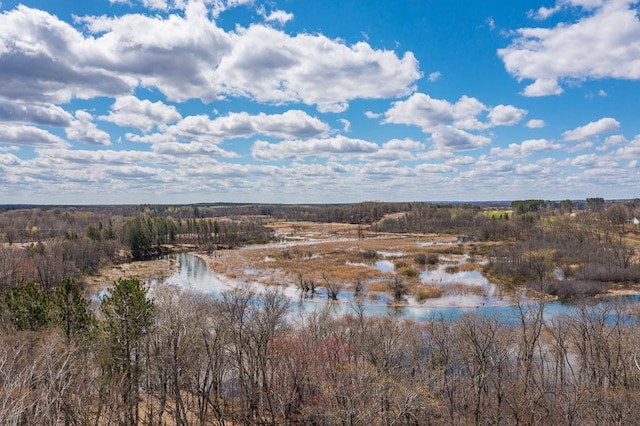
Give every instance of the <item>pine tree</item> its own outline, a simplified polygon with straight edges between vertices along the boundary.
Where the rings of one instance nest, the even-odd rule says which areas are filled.
[[[105,317],[104,326],[105,339],[108,345],[107,370],[113,378],[117,376],[123,382],[122,397],[125,409],[122,423],[130,425],[137,424],[139,403],[140,361],[143,343],[154,316],[154,302],[147,297],[148,290],[141,281],[136,278],[118,280],[112,289],[110,294],[104,297],[101,303],[101,310]]]
[[[87,334],[92,329],[95,324],[95,317],[90,309],[90,302],[82,294],[82,286],[72,278],[66,276],[61,283],[56,287],[53,296],[53,316],[55,321],[63,330],[67,344],[69,344],[73,336]]]

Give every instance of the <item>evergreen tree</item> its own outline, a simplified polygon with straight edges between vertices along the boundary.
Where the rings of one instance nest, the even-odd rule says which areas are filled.
[[[105,339],[108,345],[107,370],[111,377],[123,380],[122,401],[124,405],[124,417],[120,423],[130,425],[137,424],[138,417],[140,373],[140,361],[143,342],[154,317],[154,302],[147,297],[148,290],[140,280],[135,278],[117,280],[110,294],[102,299],[101,310],[105,317],[104,326]]]
[[[75,335],[80,335],[88,333],[92,328],[95,323],[95,317],[90,309],[90,302],[82,294],[82,286],[72,278],[66,276],[63,280],[55,289],[53,297],[53,316],[56,323],[63,329],[67,344],[71,343],[71,338]]]
[[[49,312],[49,297],[40,284],[29,282],[25,284],[16,286],[8,290],[5,294],[2,300],[2,304],[7,312],[12,326],[17,330],[38,330],[48,325],[50,321]]]

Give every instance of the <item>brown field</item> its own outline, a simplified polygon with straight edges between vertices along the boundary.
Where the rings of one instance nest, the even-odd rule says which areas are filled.
[[[278,222],[271,225],[279,236],[281,243],[234,250],[219,250],[209,256],[202,255],[211,271],[230,278],[270,285],[296,285],[301,280],[314,282],[319,287],[323,287],[327,280],[338,284],[341,288],[353,290],[357,282],[365,283],[368,291],[389,292],[394,273],[382,272],[375,267],[376,260],[386,260],[399,267],[397,271],[409,294],[415,294],[419,290],[422,299],[436,297],[443,291],[420,284],[419,274],[426,266],[416,263],[415,256],[419,254],[438,254],[443,262],[456,264],[461,255],[452,253],[468,253],[468,247],[456,244],[456,237],[437,235],[418,235],[376,234],[363,230],[365,239],[358,239],[358,225],[297,222]],[[472,263],[464,265],[464,270],[481,269],[481,264]],[[420,243],[448,243],[444,245],[420,246]],[[452,260],[444,260],[443,255]]]
[[[101,269],[99,274],[94,276],[85,276],[83,280],[86,286],[86,290],[88,294],[93,294],[105,288],[111,287],[115,281],[121,278],[137,278],[143,281],[147,281],[153,279],[159,279],[170,276],[179,266],[174,259],[159,259],[157,260],[130,262]]]

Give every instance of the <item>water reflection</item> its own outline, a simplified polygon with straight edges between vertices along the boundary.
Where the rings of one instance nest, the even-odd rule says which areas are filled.
[[[368,298],[358,298],[350,291],[339,292],[339,301],[328,301],[322,289],[313,299],[302,299],[298,290],[292,286],[282,288],[283,294],[294,302],[292,305],[297,313],[304,313],[327,309],[332,314],[338,315],[362,311],[367,315],[391,315],[398,318],[420,322],[427,322],[433,320],[457,320],[466,312],[473,312],[498,319],[506,324],[517,323],[520,313],[519,308],[509,300],[473,295],[448,295],[421,305],[411,303],[399,306],[391,306],[384,302],[390,299],[385,297],[372,300]],[[193,255],[185,253],[174,255],[180,265],[179,269],[164,281],[168,284],[187,287],[219,297],[222,293],[235,287],[248,286],[259,292],[265,289],[261,284],[227,280],[223,281],[211,273],[202,259]],[[550,319],[559,315],[576,314],[580,308],[576,305],[553,301],[545,304],[545,318]],[[598,304],[605,300],[614,300],[634,304],[640,303],[640,296],[622,296],[617,298],[593,299],[594,303]],[[535,302],[531,300],[527,302],[533,306]],[[476,277],[472,273],[471,278]]]

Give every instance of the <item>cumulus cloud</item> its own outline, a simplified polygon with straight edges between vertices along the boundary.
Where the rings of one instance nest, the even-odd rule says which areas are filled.
[[[613,160],[600,157],[595,154],[584,154],[576,157],[570,161],[570,165],[582,168],[610,168],[617,167],[618,163]]]
[[[637,160],[640,156],[640,135],[637,135],[634,139],[625,145],[616,150],[615,155],[617,157],[632,160]]]
[[[416,93],[406,100],[394,102],[391,107],[384,115],[383,123],[405,124],[419,126],[425,132],[430,133],[444,125],[450,125],[459,129],[468,130],[481,130],[496,126],[510,126],[516,124],[526,115],[527,111],[508,105],[499,105],[493,108],[488,107],[475,98],[463,96],[454,104],[445,100],[435,99],[426,94]],[[481,121],[481,114],[486,114],[489,121]]]
[[[264,141],[256,141],[253,145],[252,150],[252,154],[255,159],[262,160],[284,160],[297,159],[312,156],[324,157],[337,155],[344,156],[350,156],[361,154],[371,153],[378,150],[378,146],[374,143],[358,139],[352,139],[340,135],[333,138],[283,141],[279,143],[271,143]]]
[[[520,122],[528,112],[526,110],[520,109],[510,105],[498,105],[491,110],[488,115],[491,125],[496,126],[512,126]]]
[[[613,135],[606,138],[602,147],[605,149],[612,147],[624,146],[628,141],[627,140],[623,135]]]
[[[110,135],[104,131],[100,130],[93,121],[93,116],[87,112],[79,109],[75,114],[76,120],[71,123],[65,130],[68,138],[74,140],[94,145],[111,145],[110,139]]]
[[[432,140],[438,149],[443,149],[457,151],[474,150],[488,145],[492,142],[489,137],[478,135],[474,135],[462,130],[449,126],[440,126],[432,131]]]
[[[393,139],[384,143],[380,148],[380,149],[366,156],[365,159],[369,160],[384,161],[391,161],[412,160],[416,158],[415,152],[423,151],[425,147],[423,143],[409,139]]]
[[[517,35],[510,46],[498,50],[498,54],[503,61],[508,72],[519,80],[533,80],[532,84],[528,85],[522,93],[526,96],[543,96],[560,94],[563,90],[559,82],[567,79],[579,81],[612,78],[631,80],[640,80],[640,57],[637,51],[637,46],[640,41],[640,22],[637,16],[636,1],[627,0],[577,1],[573,0],[558,3],[582,7],[588,14],[574,22],[562,22],[551,28],[522,28],[516,31]],[[557,6],[551,9],[542,8],[538,10],[537,17],[546,18],[558,10]]]
[[[238,154],[224,150],[217,145],[197,142],[185,143],[170,142],[164,143],[153,144],[152,151],[157,154],[175,156],[211,156],[231,158],[237,158]]]
[[[414,82],[421,77],[417,61],[411,52],[407,52],[400,58],[392,51],[374,49],[363,41],[350,46],[322,35],[299,34],[293,37],[273,28],[257,25],[248,28],[239,30],[230,36],[232,48],[230,53],[222,58],[216,74],[223,83],[223,92],[228,95],[249,97],[261,102],[283,103],[288,102],[300,102],[310,105],[316,105],[321,112],[340,112],[346,110],[349,101],[359,98],[386,98],[406,95],[414,91]]]
[[[545,121],[540,119],[531,119],[526,123],[526,127],[533,129],[544,128],[546,125]]]
[[[399,57],[394,51],[375,49],[363,41],[352,45],[317,34],[288,35],[284,31],[257,24],[227,32],[210,20],[207,5],[202,1],[185,2],[183,14],[170,14],[166,17],[131,14],[119,16],[76,17],[76,23],[85,26],[87,35],[49,13],[23,6],[0,15],[0,78],[4,84],[0,86],[0,96],[49,102],[67,102],[74,98],[129,95],[137,87],[156,88],[171,101],[183,101],[195,98],[208,102],[223,97],[244,97],[267,103],[299,102],[316,106],[322,111],[340,112],[345,110],[351,100],[362,98],[384,98],[408,95],[415,89],[414,84],[421,76],[417,61],[410,51]],[[276,13],[268,16],[282,22],[290,15]],[[216,5],[223,8],[233,6],[231,2],[220,2]]]
[[[221,87],[216,71],[216,66],[231,49],[229,35],[207,18],[208,14],[203,2],[193,1],[188,3],[183,15],[172,14],[167,17],[131,14],[115,17],[102,16],[77,18],[97,38],[87,38],[84,42],[87,46],[79,59],[88,64],[115,74],[129,77],[134,83],[146,87],[157,88],[171,100],[182,101],[193,98],[211,101],[220,95]]]
[[[141,100],[134,96],[124,96],[116,99],[108,115],[98,117],[100,120],[112,122],[122,127],[132,127],[147,131],[160,124],[166,124],[177,121],[181,119],[181,115],[174,106],[167,105],[159,101],[153,102],[146,100]]]
[[[441,72],[440,71],[436,71],[429,74],[428,79],[431,82],[435,82],[439,80],[442,76]]]
[[[619,130],[620,124],[618,121],[612,118],[603,118],[599,120],[563,133],[563,139],[566,141],[577,141],[586,139],[597,136],[601,134]]]
[[[12,144],[32,146],[67,146],[68,144],[62,139],[42,129],[32,126],[22,124],[0,123],[0,144]]]
[[[18,122],[57,127],[66,127],[72,122],[73,116],[62,108],[56,105],[4,100],[0,100],[0,121],[11,122]]]
[[[207,115],[194,115],[186,117],[175,124],[167,127],[162,132],[141,136],[127,134],[127,139],[138,142],[159,143],[175,142],[180,140],[213,143],[219,143],[225,140],[237,138],[246,138],[256,135],[261,135],[283,139],[309,138],[328,135],[330,128],[328,124],[300,110],[290,110],[280,114],[269,114],[261,113],[254,115],[245,112],[233,113],[212,119]]]
[[[74,28],[49,13],[20,5],[16,9],[0,14],[0,95],[8,99],[19,99],[30,102],[47,103],[60,103],[67,102],[74,98],[88,99],[97,96],[115,96],[129,93],[136,82],[114,74],[105,68],[89,63],[88,58],[91,52],[90,41]]]
[[[534,153],[561,149],[562,145],[543,139],[536,139],[534,140],[530,140],[524,141],[520,144],[511,144],[506,148],[492,148],[490,154],[505,157],[524,158]]]

